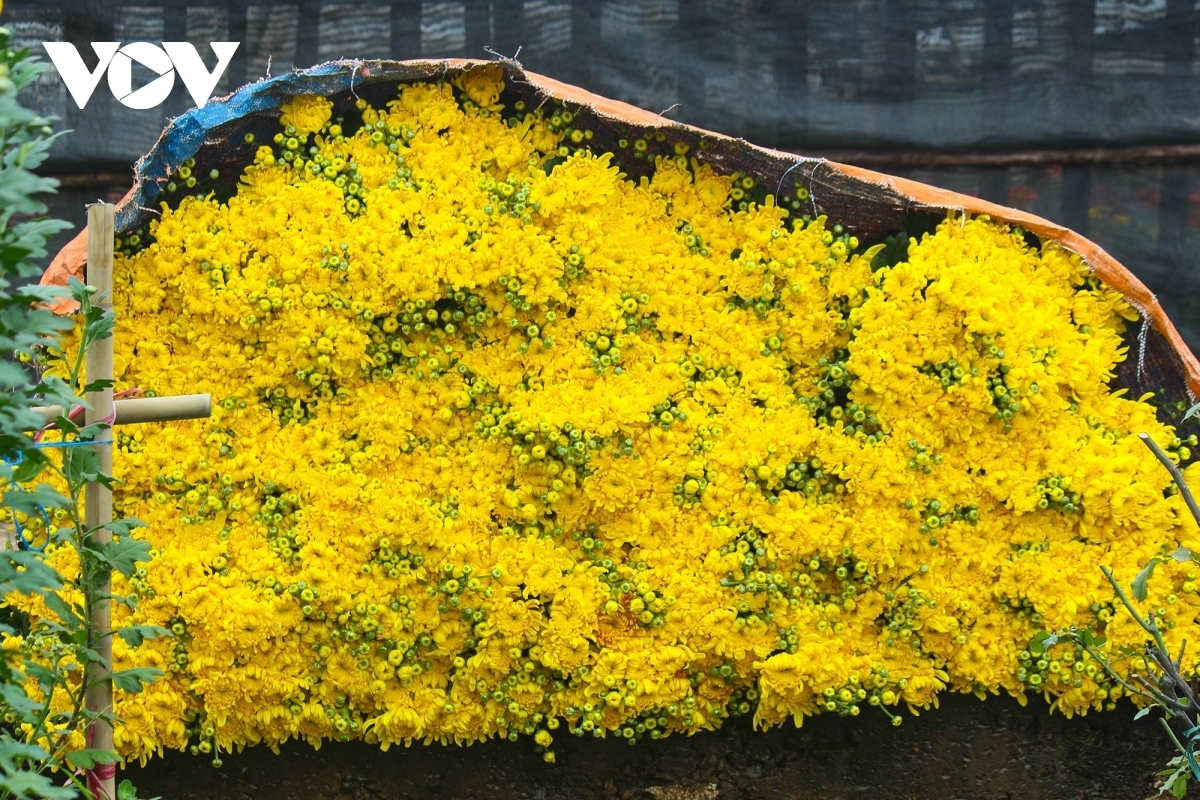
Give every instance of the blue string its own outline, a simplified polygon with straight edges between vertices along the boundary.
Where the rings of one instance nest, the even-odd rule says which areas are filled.
[[[98,442],[90,440],[78,440],[74,441],[62,441],[34,444],[37,449],[50,448],[65,448],[83,446],[94,446],[111,444],[111,442]]]
[[[11,512],[11,517],[18,541],[19,549],[28,551],[43,552],[50,539],[50,523],[49,516],[45,508],[39,504],[37,507],[43,517],[46,535],[46,541],[39,547],[35,546],[31,540],[25,536],[24,530],[17,518],[15,508]],[[98,443],[89,440],[78,440],[74,441],[40,442],[32,444],[36,449],[65,448],[85,446],[93,446],[99,444],[111,444],[107,442]],[[15,457],[4,455],[0,457],[9,467],[18,466],[23,462],[23,451],[18,451]]]

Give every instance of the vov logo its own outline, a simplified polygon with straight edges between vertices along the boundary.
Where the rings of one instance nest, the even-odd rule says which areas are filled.
[[[142,110],[153,108],[164,102],[171,92],[177,72],[198,108],[207,102],[240,43],[236,42],[209,42],[219,62],[211,72],[207,70],[194,45],[187,42],[162,42],[160,46],[147,42],[135,42],[121,46],[121,42],[91,42],[98,61],[95,71],[89,71],[74,44],[62,42],[42,42],[44,47],[76,104],[83,110],[107,70],[110,91],[125,107]],[[135,61],[160,76],[135,91],[132,86],[132,66]]]

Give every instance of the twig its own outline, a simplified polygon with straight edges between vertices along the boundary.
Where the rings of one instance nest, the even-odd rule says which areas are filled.
[[[1178,700],[1166,696],[1156,685],[1140,674],[1135,674],[1133,677],[1143,685],[1148,691],[1150,696],[1159,704],[1171,710],[1180,712],[1181,713],[1187,710],[1187,706]]]
[[[1174,732],[1165,718],[1161,717],[1159,719],[1160,723],[1182,755],[1186,755],[1187,751],[1178,739]]]
[[[1161,650],[1166,651],[1165,643],[1155,624],[1143,618],[1128,598],[1120,585],[1115,579],[1111,570],[1107,567],[1101,565],[1100,569],[1109,581],[1122,603],[1133,617],[1144,630],[1152,635]]]
[[[1132,695],[1135,694],[1146,698],[1154,702],[1158,702],[1154,696],[1130,684],[1115,671],[1108,660],[1100,658],[1098,654],[1092,650],[1090,646],[1084,645],[1084,650],[1090,654],[1102,667],[1108,675],[1115,680],[1128,692]]]
[[[1197,523],[1200,523],[1200,508],[1187,485],[1179,468],[1153,440],[1147,433],[1143,432],[1138,434],[1140,438],[1154,454],[1159,461],[1170,473]]]

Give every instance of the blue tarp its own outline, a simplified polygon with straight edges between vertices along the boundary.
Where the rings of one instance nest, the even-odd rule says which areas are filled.
[[[151,150],[135,166],[136,185],[133,196],[117,210],[116,231],[126,232],[142,225],[159,202],[166,181],[185,160],[196,157],[214,130],[257,113],[279,109],[293,97],[301,95],[331,96],[381,82],[395,82],[427,78],[444,73],[449,66],[444,62],[343,61],[323,64],[251,83],[226,97],[212,99],[202,107],[194,108],[171,121]]]

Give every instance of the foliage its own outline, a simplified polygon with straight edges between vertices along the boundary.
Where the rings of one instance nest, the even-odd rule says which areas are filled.
[[[130,573],[145,556],[144,545],[131,550],[128,541],[100,547],[84,525],[81,508],[83,491],[90,482],[112,485],[112,477],[100,473],[97,451],[88,445],[61,449],[61,467],[27,433],[43,427],[44,419],[33,407],[50,404],[72,409],[85,388],[79,384],[81,358],[66,379],[38,375],[36,358],[71,322],[50,312],[45,305],[61,298],[62,289],[29,284],[40,272],[35,260],[44,257],[47,239],[69,224],[39,217],[47,211],[36,195],[53,191],[57,182],[34,175],[55,138],[50,122],[20,106],[16,93],[34,81],[45,65],[11,47],[11,31],[0,27],[0,352],[12,353],[12,359],[0,363],[0,381],[9,389],[0,395],[0,486],[9,537],[21,538],[17,520],[43,519],[42,545],[76,550],[82,566],[78,579],[65,581],[38,551],[9,549],[0,552],[0,594],[7,605],[35,597],[45,612],[24,622],[20,631],[13,624],[0,627],[6,641],[0,659],[0,798],[46,798],[58,800],[88,793],[80,770],[117,760],[116,754],[80,747],[84,727],[99,716],[84,708],[84,694],[108,665],[97,651],[97,635],[93,619],[101,584],[111,569]],[[111,333],[112,315],[92,307],[90,293],[79,283],[70,291],[83,306],[86,319],[81,346]],[[62,443],[87,441],[101,432],[101,426],[80,427],[64,416],[50,427]],[[127,689],[134,691],[154,674],[143,670],[123,677]],[[56,474],[65,492],[38,480]],[[124,520],[109,527],[125,532],[132,523]]]
[[[30,493],[14,487],[14,480],[32,478],[30,466],[37,464],[41,456],[25,432],[41,426],[41,417],[31,409],[49,395],[70,399],[70,393],[40,383],[37,376],[18,362],[30,359],[38,346],[70,324],[34,304],[55,298],[62,290],[26,285],[40,273],[35,260],[45,255],[46,239],[67,224],[37,218],[46,208],[35,196],[53,190],[57,182],[36,176],[32,171],[43,162],[53,139],[49,121],[20,106],[16,93],[34,80],[44,67],[23,53],[11,50],[11,32],[0,28],[0,352],[16,353],[17,361],[0,361],[0,380],[9,390],[0,394],[0,452],[6,458],[0,469],[5,508],[62,507],[67,499],[44,486]],[[44,771],[62,765],[62,755],[52,753],[43,742],[29,740],[9,725],[38,722],[42,707],[26,691],[25,660],[18,651],[0,648],[0,701],[7,725],[0,733],[0,796],[62,798],[75,797],[74,790],[56,785]],[[0,551],[0,591],[5,599],[17,594],[47,596],[62,586],[61,577],[34,552]],[[16,632],[8,624],[3,632]]]

